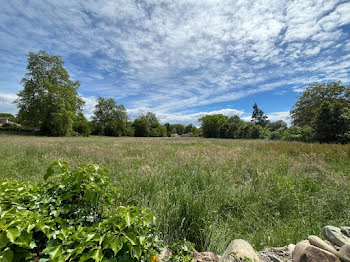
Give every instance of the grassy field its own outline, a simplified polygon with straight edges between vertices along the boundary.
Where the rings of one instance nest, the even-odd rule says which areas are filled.
[[[94,163],[108,167],[113,182],[120,188],[122,203],[150,207],[158,218],[159,227],[167,241],[186,238],[195,244],[196,249],[223,252],[230,240],[237,238],[247,239],[257,250],[267,246],[280,246],[304,239],[310,234],[320,235],[321,228],[326,224],[343,225],[350,225],[350,145],[328,145],[246,140],[230,140],[195,138],[145,138],[77,137],[57,138],[5,135],[0,135],[0,179],[13,178],[23,181],[40,181],[49,163],[55,160],[65,160],[73,167],[83,163]]]

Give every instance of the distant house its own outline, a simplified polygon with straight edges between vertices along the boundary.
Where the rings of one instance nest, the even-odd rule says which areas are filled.
[[[10,123],[9,122],[9,117],[0,117],[0,126],[4,124]]]

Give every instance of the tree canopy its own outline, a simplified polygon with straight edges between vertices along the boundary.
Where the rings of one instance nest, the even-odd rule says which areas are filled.
[[[341,103],[343,107],[349,107],[350,91],[350,85],[346,86],[342,85],[340,81],[335,82],[327,83],[320,83],[312,84],[305,89],[299,98],[299,100],[294,104],[293,108],[290,113],[291,115],[293,125],[300,126],[306,125],[311,126],[316,116],[318,110],[321,106],[321,104],[325,101],[332,103],[336,101]]]
[[[115,99],[111,98],[98,97],[93,117],[92,116],[93,133],[97,135],[120,136],[124,134],[127,127],[127,122],[128,118],[127,114],[126,109],[123,105],[117,105]]]
[[[207,115],[199,119],[200,122],[202,122],[203,134],[203,136],[209,138],[213,138],[218,137],[218,128],[228,120],[228,117],[224,115],[220,114],[215,114],[213,115]]]
[[[350,125],[347,115],[350,109],[350,85],[346,86],[339,81],[335,82],[318,84],[312,84],[306,88],[295,104],[291,113],[292,121],[295,126],[306,128],[311,128],[312,134],[312,139],[316,141],[329,143],[340,142],[344,143],[349,141]]]
[[[142,115],[135,119],[132,125],[134,129],[135,130],[134,135],[138,137],[162,137],[167,136],[167,126],[163,125],[160,124],[155,114],[151,112],[148,112],[144,115]]]
[[[15,102],[19,109],[18,118],[22,124],[39,130],[44,134],[56,136],[63,136],[67,135],[71,132],[75,115],[81,108],[84,102],[76,92],[80,85],[80,81],[72,81],[67,71],[63,66],[64,62],[60,56],[49,55],[44,51],[40,51],[36,53],[29,51],[28,58],[27,72],[23,78],[22,82],[24,89],[17,94],[18,98]]]

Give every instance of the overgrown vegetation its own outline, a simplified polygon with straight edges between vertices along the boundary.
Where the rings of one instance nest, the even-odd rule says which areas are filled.
[[[67,162],[53,162],[44,176],[45,182],[39,184],[29,183],[22,183],[15,180],[0,181],[0,261],[80,261],[158,261],[157,255],[164,246],[155,227],[155,217],[146,209],[133,206],[121,206],[117,188],[110,183],[110,179],[106,175],[106,170],[96,165],[82,165],[73,171],[69,171]],[[173,252],[171,261],[190,261],[192,248],[190,244],[185,242],[180,242],[180,245],[173,245]]]
[[[39,174],[45,173],[48,163],[57,159],[68,162],[72,169],[82,163],[96,163],[109,169],[109,175],[112,184],[117,186],[120,192],[119,202],[125,206],[149,207],[157,218],[157,231],[162,232],[161,237],[168,244],[179,239],[186,239],[195,244],[196,250],[223,252],[232,239],[242,238],[248,241],[258,250],[265,247],[280,246],[297,242],[312,234],[319,235],[322,227],[327,224],[346,225],[350,219],[350,195],[346,193],[350,186],[350,145],[320,144],[258,140],[212,139],[196,138],[159,138],[69,137],[63,138],[14,136],[0,135],[0,179],[11,178],[24,182],[42,182],[42,178]]]

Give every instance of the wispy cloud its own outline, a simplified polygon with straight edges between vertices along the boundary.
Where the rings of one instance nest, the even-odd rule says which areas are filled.
[[[17,97],[17,95],[16,94],[6,93],[0,92],[0,112],[9,113],[15,114],[17,111],[16,105],[13,104],[13,103]]]
[[[21,87],[19,83],[24,74],[27,51],[45,49],[49,53],[62,55],[73,78],[82,80],[81,92],[85,97],[110,96],[130,108],[146,108],[163,114],[181,117],[184,112],[215,104],[220,109],[219,103],[236,101],[245,97],[265,92],[284,90],[299,91],[308,83],[339,80],[350,83],[349,42],[350,14],[350,2],[342,0],[297,1],[281,0],[232,1],[220,0],[159,0],[93,1],[18,1],[3,2],[0,14],[0,54],[4,62],[0,64],[0,91],[6,93],[16,93]],[[86,104],[86,111],[91,112],[92,100]],[[290,103],[287,93],[280,97]]]

